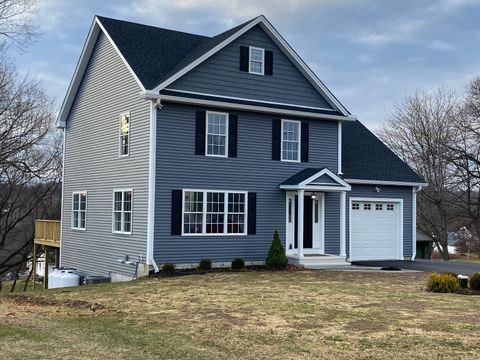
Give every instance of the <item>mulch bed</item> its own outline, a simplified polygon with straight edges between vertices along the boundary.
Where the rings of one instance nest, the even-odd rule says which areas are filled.
[[[177,269],[172,273],[166,273],[162,271],[155,273],[151,273],[150,277],[164,278],[169,277],[175,277],[191,275],[202,275],[208,273],[223,273],[246,272],[265,272],[302,271],[304,270],[303,266],[299,266],[288,264],[287,269],[270,269],[263,265],[257,265],[247,266],[241,270],[236,270],[229,268],[213,268],[210,270],[206,271],[195,268],[183,269]]]
[[[103,305],[96,303],[91,303],[86,301],[78,300],[58,300],[49,298],[45,298],[40,296],[20,295],[12,295],[5,298],[9,301],[13,302],[19,305],[24,305],[47,306],[63,306],[71,308],[80,309],[86,309],[94,311],[103,309],[105,307]]]

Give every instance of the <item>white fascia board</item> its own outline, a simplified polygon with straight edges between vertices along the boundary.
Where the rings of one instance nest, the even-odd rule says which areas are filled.
[[[299,190],[310,191],[334,192],[340,192],[351,191],[351,187],[349,186],[327,186],[305,185],[281,185],[278,187],[282,190],[288,190],[295,191]]]
[[[317,119],[330,120],[355,121],[355,119],[345,118],[344,116],[325,114],[308,112],[302,111],[273,108],[261,106],[240,104],[220,101],[209,100],[190,98],[168,95],[160,95],[160,100],[172,102],[196,105],[217,107],[225,109],[231,109],[257,112],[273,114],[281,114],[291,116],[310,118]],[[140,96],[152,96],[144,93]]]
[[[410,182],[387,181],[377,180],[373,180],[351,179],[344,179],[347,183],[352,184],[356,184],[377,185],[381,185],[402,186],[428,186],[428,183]]]
[[[262,28],[281,49],[300,71],[312,84],[327,100],[333,107],[338,109],[345,117],[353,117],[320,80],[273,26],[268,21],[263,15],[261,15],[243,27],[219,44],[173,75],[154,88],[152,91],[159,92],[216,53],[245,33],[256,25],[260,25]]]
[[[116,45],[97,17],[95,17],[90,28],[87,38],[85,42],[67,91],[57,118],[57,127],[61,128],[65,127],[66,119],[72,105],[86,69],[97,40],[98,35],[102,30],[105,35],[129,71],[132,75],[142,91],[146,91],[144,87],[137,76],[121,53]]]

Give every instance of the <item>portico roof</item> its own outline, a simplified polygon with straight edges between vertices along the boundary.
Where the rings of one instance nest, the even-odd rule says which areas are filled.
[[[300,190],[323,191],[350,191],[352,187],[336,175],[327,168],[305,168],[284,181],[279,185],[280,189],[287,190]]]

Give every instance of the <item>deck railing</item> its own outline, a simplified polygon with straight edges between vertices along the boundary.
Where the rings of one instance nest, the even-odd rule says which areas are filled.
[[[35,243],[37,244],[55,247],[60,247],[60,230],[61,222],[56,220],[36,220],[35,225]]]

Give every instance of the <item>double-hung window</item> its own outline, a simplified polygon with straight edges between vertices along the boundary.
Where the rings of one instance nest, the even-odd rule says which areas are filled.
[[[129,137],[130,133],[129,128],[130,130],[130,114],[128,113],[124,113],[120,115],[120,132],[119,136],[120,156],[128,156],[130,152],[130,139]]]
[[[213,112],[207,111],[206,114],[206,123],[207,127],[206,136],[206,155],[211,156],[227,157],[228,153],[228,113]]]
[[[114,190],[113,201],[113,233],[119,233],[132,234],[132,190]]]
[[[185,190],[183,193],[183,235],[199,234],[203,235],[216,234],[233,234],[246,235],[246,214],[247,210],[246,197],[246,192],[235,192],[194,190],[196,191]]]
[[[251,47],[249,49],[249,72],[253,74],[262,75],[264,75],[264,62],[265,50],[261,48]]]
[[[87,199],[87,192],[73,192],[72,205],[72,229],[81,230],[86,230],[86,221]]]
[[[282,161],[287,161],[300,162],[300,130],[301,124],[299,121],[287,120],[282,120],[282,132],[281,153],[281,157]]]

